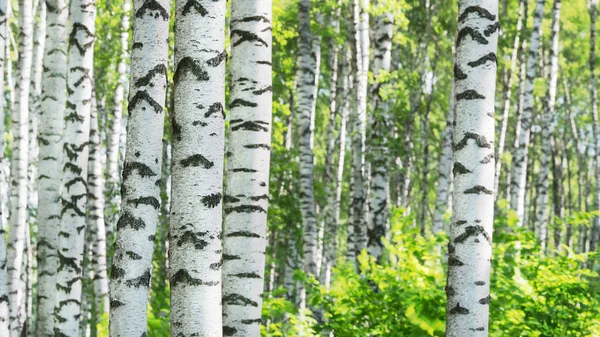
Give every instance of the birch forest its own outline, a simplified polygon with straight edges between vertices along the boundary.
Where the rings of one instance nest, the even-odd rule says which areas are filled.
[[[0,0],[0,337],[376,337],[600,337],[600,331],[600,47],[599,0],[217,0]]]

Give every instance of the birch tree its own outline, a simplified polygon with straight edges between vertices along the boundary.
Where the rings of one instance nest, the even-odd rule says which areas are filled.
[[[32,60],[32,42],[33,28],[32,5],[31,0],[21,0],[19,4],[18,18],[19,28],[19,44],[15,93],[15,99],[12,104],[13,146],[11,169],[11,184],[12,188],[11,199],[10,226],[9,241],[7,246],[9,295],[10,315],[9,323],[10,327],[10,336],[19,337],[23,328],[21,314],[24,309],[25,290],[21,283],[21,275],[23,271],[27,221],[28,183],[29,116],[29,101]]]
[[[232,45],[230,69],[232,82],[230,104],[230,127],[227,157],[227,188],[224,201],[224,243],[223,286],[223,335],[228,336],[260,336],[260,332],[267,238],[267,212],[269,196],[269,183],[272,95],[271,64],[272,33],[271,28],[271,0],[234,0],[232,4],[231,23],[231,39]],[[261,128],[238,128],[246,122],[256,123]]]
[[[382,239],[387,231],[389,215],[389,197],[388,173],[390,165],[388,146],[388,135],[391,130],[391,118],[389,110],[389,104],[382,95],[382,87],[386,84],[384,80],[390,70],[393,29],[393,15],[389,12],[377,17],[375,21],[374,44],[373,75],[376,82],[371,89],[371,95],[373,113],[372,122],[370,126],[371,134],[371,146],[370,151],[372,156],[371,165],[371,192],[369,196],[369,219],[367,237],[367,246],[369,253],[377,259],[381,256],[383,249]]]
[[[598,10],[598,0],[588,0],[588,6],[591,25],[590,26],[590,54],[589,58],[590,76],[590,92],[592,112],[592,118],[593,122],[592,127],[595,157],[595,162],[594,171],[596,183],[596,191],[594,196],[595,200],[595,206],[596,210],[600,209],[600,136],[598,112],[598,96],[596,84],[596,64],[596,44],[597,40],[596,35],[596,21]],[[592,232],[592,237],[590,241],[590,251],[595,252],[597,249],[598,241],[600,241],[600,217],[595,217]]]
[[[61,194],[62,204],[60,230],[58,234],[58,262],[56,285],[56,300],[54,314],[54,333],[62,337],[78,337],[81,317],[82,275],[82,263],[86,222],[87,200],[87,186],[90,121],[93,81],[93,55],[95,36],[95,3],[91,0],[73,0],[70,4],[70,40],[69,38],[67,89],[68,95],[66,104],[63,154],[65,159],[63,169],[63,186]]]
[[[440,161],[438,169],[438,176],[435,208],[433,222],[432,233],[435,235],[441,232],[444,228],[444,222],[443,217],[448,206],[452,169],[452,145],[453,141],[452,132],[453,134],[455,96],[454,85],[452,83],[449,98],[449,108],[445,127],[443,133],[443,143],[440,155]]]
[[[129,50],[128,45],[130,25],[131,5],[129,0],[124,0],[122,5],[121,28],[120,36],[121,52],[120,59],[117,67],[118,81],[114,95],[113,108],[109,133],[107,143],[106,184],[106,197],[109,202],[105,204],[105,209],[107,236],[111,244],[115,229],[116,215],[113,210],[114,205],[120,206],[120,200],[118,191],[119,183],[119,156],[120,150],[120,137],[122,133],[122,116],[123,104],[128,79],[127,74],[127,60],[129,57]]]
[[[169,24],[169,0],[135,0],[134,5],[134,13],[131,68],[131,87],[128,107],[129,113],[126,150],[122,186],[122,208],[117,227],[117,234],[113,264],[111,274],[111,304],[110,326],[111,336],[143,336],[147,334],[147,307],[148,293],[152,271],[152,259],[160,206],[160,186],[162,171],[162,156],[165,100],[167,79]]]
[[[314,112],[316,108],[316,97],[318,81],[317,74],[318,64],[317,54],[311,53],[312,39],[310,24],[311,0],[299,0],[298,5],[298,54],[297,87],[298,145],[300,156],[300,198],[303,226],[303,243],[304,269],[307,274],[317,275],[317,227],[315,211],[314,186],[314,159],[312,138],[314,133]]]
[[[454,171],[453,214],[448,251],[447,308],[446,337],[488,336],[488,330],[490,294],[490,275],[492,251],[492,237],[494,210],[493,186],[494,182],[494,102],[497,61],[497,47],[499,24],[497,20],[498,0],[460,0],[458,7],[459,18],[455,64],[456,122],[454,133]]]
[[[63,110],[66,102],[67,52],[67,28],[69,12],[66,1],[60,0],[51,0],[46,2],[47,8],[47,36],[44,52],[42,82],[42,93],[39,120],[39,132],[38,136],[40,149],[38,179],[38,191],[39,195],[38,210],[38,237],[37,252],[38,274],[36,332],[39,336],[53,336],[54,330],[54,321],[53,314],[56,290],[55,283],[58,264],[57,247],[60,224],[61,204],[55,201],[60,199],[61,191],[61,186],[64,116]]]
[[[524,222],[525,210],[525,199],[526,191],[528,155],[534,104],[533,90],[538,64],[538,55],[540,43],[541,27],[544,11],[545,0],[536,0],[536,4],[534,12],[534,17],[529,46],[529,52],[527,57],[526,76],[524,87],[523,107],[522,112],[518,142],[518,146],[514,155],[511,187],[511,208],[516,211],[521,226]]]
[[[555,0],[552,12],[552,22],[550,42],[550,54],[549,58],[550,62],[549,68],[548,85],[546,96],[545,109],[542,119],[542,150],[537,184],[539,191],[536,220],[536,226],[543,251],[545,251],[547,242],[548,220],[549,212],[548,208],[549,196],[549,173],[551,166],[550,160],[552,159],[552,138],[557,88],[558,78],[559,38],[560,20],[561,0]]]
[[[222,248],[222,196],[224,149],[225,47],[225,0],[180,0],[176,2],[175,37],[175,52],[173,138],[172,189],[170,227],[170,250],[169,255],[171,295],[171,336],[223,336],[222,313],[221,268],[223,263]],[[260,120],[249,120],[239,123],[233,120],[232,131],[265,129],[265,122]],[[257,37],[241,33],[238,45],[249,39],[253,43],[260,43]],[[233,101],[230,108],[243,103]]]
[[[4,217],[2,206],[5,202],[5,197],[3,191],[0,195],[0,286],[0,335],[9,336],[9,299],[8,276],[6,267],[7,265],[7,255],[5,237],[5,226]],[[8,19],[7,0],[2,0],[0,3],[0,88],[4,88],[4,68],[5,56],[4,51],[9,41],[7,41],[7,23]],[[0,180],[0,189],[4,189],[4,178],[3,166],[4,160],[4,98],[0,102],[1,129],[0,130],[0,157],[0,176],[3,180]]]

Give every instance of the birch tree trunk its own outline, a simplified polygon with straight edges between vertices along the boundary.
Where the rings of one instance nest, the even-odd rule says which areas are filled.
[[[88,176],[88,222],[89,230],[94,234],[89,236],[92,242],[89,243],[92,254],[90,270],[93,270],[94,295],[98,314],[108,314],[109,310],[108,285],[106,257],[106,235],[104,219],[104,185],[102,172],[101,153],[101,148],[96,101],[95,96],[92,100],[92,107],[90,117],[90,130],[89,153]]]
[[[376,82],[371,89],[373,115],[371,127],[371,147],[370,151],[372,156],[371,165],[371,192],[369,196],[369,219],[367,237],[367,248],[371,256],[378,260],[383,252],[383,245],[382,240],[389,226],[389,180],[388,173],[390,166],[388,137],[391,132],[391,120],[387,98],[382,97],[381,89],[386,84],[385,79],[391,69],[391,55],[393,31],[393,15],[388,12],[376,18],[374,37],[375,41],[374,46],[373,75]]]
[[[369,0],[354,0],[354,13],[356,64],[356,100],[353,119],[354,123],[352,135],[352,155],[354,186],[354,192],[351,204],[353,211],[353,218],[355,250],[357,255],[364,249],[367,248],[367,213],[366,202],[367,194],[366,190],[365,163],[366,123],[368,73],[369,67],[369,49],[370,45],[369,34]]]
[[[548,226],[548,217],[549,213],[548,208],[549,194],[549,173],[551,165],[550,161],[552,156],[552,143],[553,123],[554,119],[558,77],[559,40],[560,18],[561,3],[560,0],[555,0],[552,12],[552,19],[550,55],[550,64],[547,93],[546,98],[545,111],[542,118],[542,133],[541,138],[542,144],[540,172],[539,171],[537,185],[539,190],[536,221],[536,227],[539,235],[542,251],[546,250]]]
[[[58,264],[57,247],[60,224],[61,205],[55,201],[60,199],[61,191],[61,186],[64,116],[63,110],[66,102],[67,52],[67,28],[69,13],[66,1],[60,0],[51,0],[46,2],[47,8],[47,37],[45,45],[43,64],[44,70],[42,77],[42,98],[39,119],[39,142],[40,150],[38,178],[38,191],[39,195],[38,212],[38,240],[37,251],[38,273],[36,322],[36,333],[42,337],[54,335],[54,320],[53,315],[56,290],[55,283]]]
[[[210,336],[219,337],[223,335],[221,295],[222,237],[222,196],[224,149],[225,47],[224,43],[225,13],[225,0],[178,0],[176,4],[174,98],[172,186],[170,233],[171,332],[171,336]],[[243,122],[232,121],[232,131],[266,130],[265,121],[248,120]],[[262,44],[260,37],[235,32],[239,39],[236,43]],[[245,102],[233,102],[229,107],[244,106]],[[240,173],[246,169],[239,167]]]
[[[232,4],[231,25],[231,37],[232,47],[230,69],[232,82],[230,104],[230,128],[227,157],[227,189],[225,197],[223,284],[223,335],[228,336],[260,336],[260,332],[267,238],[267,214],[269,195],[269,181],[272,96],[271,63],[272,37],[271,22],[272,12],[270,0],[234,0]],[[239,126],[249,122],[257,123],[261,128],[244,128]]]
[[[106,181],[105,194],[108,201],[104,206],[106,230],[107,238],[110,246],[114,237],[116,218],[121,200],[119,194],[119,174],[121,171],[119,168],[120,136],[122,132],[122,117],[123,103],[128,79],[127,72],[127,60],[129,56],[128,42],[129,38],[131,7],[130,1],[124,0],[122,6],[121,29],[120,37],[121,49],[120,61],[117,67],[118,77],[118,82],[114,92],[113,112],[110,120],[111,122],[107,145]],[[117,212],[113,211],[116,204]]]
[[[79,332],[81,315],[82,275],[82,261],[85,236],[87,201],[87,181],[88,169],[90,118],[92,99],[93,77],[93,49],[95,38],[95,3],[91,0],[73,0],[70,4],[71,37],[69,41],[67,86],[68,95],[65,114],[64,156],[62,200],[62,215],[58,240],[58,257],[59,261],[56,285],[56,300],[54,314],[55,334],[64,337],[79,337]]]
[[[318,237],[315,210],[313,176],[314,160],[312,139],[314,132],[314,113],[316,105],[316,98],[318,78],[318,62],[317,55],[312,52],[312,33],[310,27],[310,19],[311,5],[310,0],[300,0],[298,4],[298,16],[299,26],[298,51],[297,94],[298,130],[299,134],[298,141],[298,146],[300,154],[300,195],[303,224],[303,239],[304,269],[307,274],[317,275],[317,235]]]
[[[524,222],[525,210],[525,202],[527,175],[528,154],[530,141],[532,117],[534,105],[533,89],[536,75],[540,41],[542,19],[544,15],[544,8],[545,0],[536,0],[536,6],[534,12],[533,27],[532,25],[527,61],[526,76],[524,90],[523,107],[518,142],[518,146],[515,152],[513,160],[513,168],[511,186],[511,208],[516,211],[519,221],[519,225],[522,226]]]
[[[30,82],[32,63],[32,42],[33,28],[32,5],[31,0],[20,0],[19,5],[19,57],[17,65],[17,84],[15,88],[15,99],[12,106],[13,144],[13,156],[11,166],[11,183],[12,191],[11,195],[10,230],[7,248],[10,315],[9,323],[10,327],[10,336],[19,337],[23,330],[21,314],[23,310],[25,291],[21,283],[21,275],[23,271],[24,254],[26,238],[28,193],[27,195],[28,179],[29,116],[29,104]]]
[[[596,187],[594,195],[595,210],[600,210],[600,136],[598,112],[597,92],[595,71],[596,55],[596,21],[598,10],[598,0],[588,0],[589,13],[591,22],[590,31],[590,55],[589,59],[590,73],[590,80],[592,116],[593,123],[592,127],[595,157],[595,163],[594,170],[596,183]],[[596,216],[594,220],[590,241],[590,251],[594,253],[597,249],[598,243],[600,239],[600,217]]]
[[[455,96],[454,83],[451,86],[449,101],[449,109],[447,119],[442,138],[443,142],[438,170],[438,177],[436,199],[433,222],[432,233],[435,235],[439,234],[444,228],[444,224],[443,217],[448,207],[448,203],[450,186],[450,181],[452,172],[452,156],[453,152],[452,150],[453,136],[452,138],[454,119],[455,107]]]
[[[499,25],[497,20],[498,0],[460,0],[458,8],[459,17],[458,22],[455,87],[456,93],[456,125],[454,131],[454,172],[453,214],[448,251],[447,312],[446,337],[488,336],[488,331],[490,292],[490,278],[494,208],[493,186],[494,182],[494,103],[497,62],[496,55]]]
[[[510,67],[507,68],[505,82],[506,87],[504,91],[503,100],[503,109],[501,129],[496,153],[495,176],[494,190],[496,193],[495,197],[497,200],[499,193],[499,184],[501,172],[502,158],[505,146],[508,127],[510,108],[512,100],[512,90],[514,78],[514,73],[516,68],[520,46],[521,35],[524,34],[523,22],[527,22],[527,0],[520,0],[519,5],[519,10],[517,16],[516,30],[511,57]]]
[[[2,191],[0,195],[0,335],[5,336],[9,336],[9,293],[7,267],[7,253],[5,239],[5,216],[3,206],[6,201],[4,192],[5,184],[4,165],[5,161],[4,156],[4,110],[4,99],[0,99],[0,116],[2,117],[0,131],[0,188]],[[7,23],[8,19],[8,11],[7,0],[0,0],[0,88],[4,88],[4,69],[5,55],[4,51],[8,43],[7,38],[8,27]]]
[[[111,272],[110,293],[111,298],[110,329],[112,336],[143,336],[147,334],[147,309],[148,293],[152,272],[152,259],[160,206],[160,186],[162,171],[162,145],[164,126],[164,114],[167,79],[169,25],[169,12],[170,4],[168,0],[153,1],[143,0],[135,0],[134,5],[134,12],[131,78],[132,87],[130,92],[126,152],[123,172],[122,191],[122,208],[117,227],[114,258]]]

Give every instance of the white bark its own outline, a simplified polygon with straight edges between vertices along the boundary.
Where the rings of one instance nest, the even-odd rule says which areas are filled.
[[[536,227],[538,232],[538,236],[542,247],[542,251],[545,251],[547,242],[548,220],[549,212],[548,208],[549,194],[549,174],[551,166],[550,162],[552,155],[552,144],[553,122],[554,122],[558,75],[560,14],[561,4],[560,0],[555,0],[552,12],[552,22],[550,44],[550,59],[548,85],[546,96],[545,110],[542,119],[542,147],[540,165],[540,171],[537,178],[538,198],[536,221]]]
[[[91,251],[90,270],[93,270],[94,294],[97,312],[99,315],[109,313],[108,285],[106,255],[106,235],[104,219],[104,197],[103,190],[104,186],[103,181],[101,157],[101,148],[96,100],[93,96],[90,118],[89,164],[88,165],[88,221],[89,231],[94,235],[89,235],[90,239],[89,245]]]
[[[18,79],[12,109],[13,137],[13,155],[11,167],[11,184],[12,188],[11,203],[11,229],[7,248],[8,266],[8,275],[10,294],[10,335],[16,337],[20,336],[22,328],[21,314],[23,310],[25,291],[21,284],[21,277],[24,259],[23,254],[25,247],[27,220],[27,207],[28,197],[27,193],[28,179],[29,115],[29,101],[30,81],[32,62],[32,41],[33,29],[32,6],[31,0],[21,0],[19,4],[19,56],[17,67]]]
[[[225,0],[188,0],[176,2],[175,37],[175,53],[173,137],[172,187],[170,233],[171,331],[171,336],[210,336],[219,337],[223,335],[221,293],[222,280],[221,276],[222,256],[222,197],[224,150],[225,46]],[[264,122],[249,120],[232,126],[232,130],[264,130]],[[242,39],[249,39],[254,43],[261,43],[250,36],[241,36]]]
[[[272,95],[271,65],[272,35],[271,24],[272,12],[270,0],[234,0],[232,4],[231,25],[231,40],[232,46],[230,66],[231,79],[230,118],[230,126],[227,157],[227,188],[224,200],[224,232],[223,297],[223,333],[227,336],[239,336],[256,337],[260,336],[260,331],[267,237],[267,214],[269,195],[269,183]],[[244,123],[256,123],[261,128],[244,128]]]
[[[39,126],[38,135],[40,149],[38,179],[39,204],[38,209],[38,237],[37,250],[38,272],[37,302],[36,319],[36,333],[41,337],[54,336],[54,320],[53,315],[56,290],[55,283],[58,264],[57,247],[60,224],[61,206],[57,201],[61,194],[61,187],[64,115],[63,111],[66,101],[67,51],[67,42],[68,36],[67,25],[69,13],[66,1],[60,0],[46,1],[47,9],[47,37],[44,50],[41,105],[39,113]]]
[[[528,153],[529,149],[533,108],[534,108],[534,99],[533,94],[534,82],[536,75],[540,42],[541,29],[541,25],[544,14],[544,8],[545,0],[536,0],[536,5],[534,13],[534,20],[531,32],[527,62],[526,78],[525,82],[523,104],[518,144],[513,160],[513,168],[511,186],[511,208],[516,211],[519,221],[520,226],[524,224],[527,174]]]
[[[119,175],[121,171],[119,168],[120,136],[122,133],[122,119],[123,103],[128,79],[127,72],[127,61],[129,57],[128,39],[129,39],[131,7],[130,1],[124,0],[122,7],[121,28],[120,37],[121,53],[119,62],[117,68],[118,78],[118,82],[115,89],[112,116],[110,116],[110,131],[108,135],[107,146],[106,180],[105,195],[108,201],[105,205],[105,223],[108,240],[114,239],[114,235],[116,219],[120,205],[119,190]],[[115,213],[115,206],[118,208]]]
[[[5,242],[5,216],[3,206],[6,202],[5,197],[5,183],[4,166],[5,162],[4,155],[4,123],[2,122],[0,128],[0,221],[0,336],[9,336],[9,295],[7,267],[7,254]],[[7,0],[0,0],[0,88],[4,88],[4,74],[5,50],[8,43],[7,39],[8,17]],[[0,120],[4,121],[4,99],[0,99]]]
[[[496,84],[497,57],[496,59],[499,24],[497,20],[498,8],[498,0],[460,0],[455,64],[457,68],[455,79],[456,103],[456,122],[454,132],[454,167],[453,216],[448,251],[447,312],[446,337],[488,336],[490,290],[490,275],[492,252],[492,238],[494,210],[494,194],[493,189],[495,169],[494,162],[494,103]]]
[[[371,168],[371,185],[369,197],[369,205],[368,239],[367,246],[369,253],[378,260],[383,251],[382,238],[386,235],[389,225],[389,179],[388,172],[391,165],[388,140],[392,125],[389,109],[389,103],[381,96],[381,89],[386,83],[381,79],[382,75],[387,76],[391,67],[391,55],[393,31],[393,16],[390,12],[376,18],[376,24],[373,66],[373,76],[376,82],[371,89],[371,94],[373,115],[370,127],[371,133],[370,138],[371,144],[370,153],[372,157],[370,164]]]
[[[316,53],[313,49],[313,35],[310,28],[310,19],[311,5],[310,0],[300,0],[298,4],[299,35],[298,40],[298,70],[296,75],[297,81],[298,145],[300,155],[300,198],[303,227],[303,245],[304,271],[308,274],[317,275],[318,241],[318,230],[316,220],[316,209],[314,195],[314,157],[313,150],[314,116],[317,95],[320,53]]]
[[[446,123],[442,137],[443,141],[442,150],[441,149],[438,171],[438,176],[436,198],[432,232],[435,236],[445,229],[443,216],[448,208],[452,166],[453,158],[452,160],[453,150],[452,150],[453,136],[452,138],[455,109],[455,96],[454,83],[452,83],[450,88],[449,107]]]
[[[588,6],[591,23],[590,30],[590,55],[589,59],[590,73],[590,80],[592,115],[593,122],[592,127],[595,157],[594,160],[595,162],[594,171],[596,183],[596,188],[594,197],[596,210],[600,209],[600,130],[598,112],[598,95],[596,83],[595,65],[596,61],[596,21],[598,13],[598,0],[589,0]],[[594,252],[597,250],[600,239],[600,217],[595,217],[590,242],[590,251]]]
[[[93,82],[93,65],[96,9],[94,0],[72,0],[70,4],[70,37],[69,41],[67,87],[68,97],[66,102],[64,144],[63,188],[61,193],[62,205],[60,231],[58,235],[58,255],[59,261],[56,285],[56,299],[54,315],[55,334],[64,337],[79,337],[81,314],[82,278],[82,265],[85,236],[87,201],[87,187],[90,122]]]
[[[169,0],[134,0],[134,21],[131,70],[131,88],[129,100],[129,112],[126,149],[122,185],[122,208],[117,227],[114,258],[111,272],[110,295],[111,299],[110,326],[111,337],[146,336],[148,295],[152,271],[152,260],[157,224],[159,220],[163,138],[165,101],[167,82],[168,44],[169,32]]]
[[[353,121],[352,144],[352,158],[354,185],[354,193],[351,204],[353,211],[353,217],[355,248],[357,256],[367,245],[367,213],[366,200],[367,196],[365,166],[366,121],[367,105],[367,94],[369,63],[369,50],[370,46],[369,33],[369,0],[354,0],[354,12],[356,64],[356,102],[353,110],[354,116]]]

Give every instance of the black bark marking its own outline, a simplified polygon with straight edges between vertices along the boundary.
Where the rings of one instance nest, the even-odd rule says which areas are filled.
[[[253,205],[239,205],[241,206],[229,207],[225,208],[225,213],[228,214],[233,212],[242,213],[251,213],[258,212],[267,213],[267,211],[263,208],[259,206]]]
[[[205,118],[207,118],[211,116],[211,115],[215,113],[219,114],[220,113],[224,120],[225,118],[225,114],[223,106],[220,102],[216,102],[211,105],[208,110],[204,115]]]
[[[268,86],[268,87],[262,89],[256,90],[252,92],[255,95],[261,95],[267,92],[272,92],[272,86]]]
[[[478,93],[477,91],[473,90],[467,90],[463,92],[456,95],[456,99],[457,101],[464,100],[470,100],[483,99],[487,98],[485,96]]]
[[[219,285],[220,281],[204,281],[200,279],[196,279],[191,277],[188,271],[184,269],[181,269],[171,277],[170,281],[173,288],[180,284],[194,286],[206,285],[207,286],[215,286]]]
[[[258,318],[259,319],[247,319],[241,320],[241,323],[244,324],[249,325],[256,324],[260,324],[262,323],[262,319]]]
[[[245,17],[241,19],[233,20],[232,23],[240,22],[244,22],[261,21],[265,23],[270,23],[271,21],[266,16],[262,16],[258,15],[259,16],[251,16]]]
[[[232,109],[240,106],[247,107],[256,107],[259,105],[256,103],[252,102],[241,99],[237,98],[239,99],[235,99],[231,104],[230,102],[230,109]]]
[[[227,59],[227,54],[225,50],[222,50],[224,51],[220,53],[215,57],[208,60],[207,59],[207,64],[210,66],[215,67],[219,65],[222,61]]]
[[[489,154],[480,161],[481,164],[487,164],[491,162],[495,157],[495,155],[496,154],[492,153],[490,154]]]
[[[257,35],[251,32],[245,30],[235,29],[231,31],[231,35],[232,37],[238,34],[239,38],[233,45],[234,48],[244,42],[256,43],[257,44],[266,46],[264,47],[269,47],[268,43],[261,38]]]
[[[455,224],[456,226],[460,226],[468,223],[467,222],[466,220],[458,220],[460,221],[456,221]]]
[[[448,260],[448,264],[451,266],[462,266],[465,264],[456,257],[454,256],[449,256]]]
[[[484,194],[493,195],[493,191],[489,190],[483,186],[481,185],[476,185],[475,187],[468,189],[464,191],[464,194]]]
[[[82,173],[82,168],[70,162],[66,162],[63,168],[63,172],[67,171],[68,170],[77,175],[81,175]],[[40,178],[41,180],[41,175]]]
[[[488,26],[484,32],[484,35],[487,37],[489,37],[494,33],[499,30],[500,26],[499,22],[495,22],[497,23]]]
[[[158,210],[160,207],[160,203],[157,198],[148,196],[149,197],[141,197],[127,200],[127,203],[129,203],[133,204],[136,208],[140,205],[147,205],[151,206],[155,209]]]
[[[223,260],[227,261],[236,260],[242,259],[240,257],[235,255],[223,254]]]
[[[476,328],[469,328],[469,330],[474,331],[485,331],[485,327],[480,327]]]
[[[472,40],[480,44],[487,45],[489,42],[484,37],[484,36],[475,29],[471,27],[465,27],[460,30],[458,34],[457,41],[457,47],[467,36],[471,36]]]
[[[201,201],[204,205],[205,206],[209,208],[213,208],[219,205],[221,201],[222,195],[219,193],[213,193],[215,194],[208,195],[201,198]]]
[[[128,110],[131,114],[136,107],[140,102],[145,101],[154,109],[156,113],[161,113],[163,110],[162,106],[151,97],[149,93],[145,90],[139,90],[141,91],[137,91],[135,95],[129,102]]]
[[[454,239],[454,243],[464,243],[468,238],[472,237],[476,237],[480,235],[483,235],[484,237],[491,246],[492,242],[491,238],[487,232],[485,231],[484,227],[479,225],[474,225],[476,226],[469,226],[465,227],[465,232],[460,235]]]
[[[241,200],[235,197],[227,195],[225,195],[224,200],[225,203],[233,203],[240,202]]]
[[[485,305],[490,303],[490,300],[491,298],[489,294],[488,296],[483,298],[478,301],[481,304]]]
[[[237,333],[237,329],[236,329],[233,327],[227,326],[223,326],[223,335],[226,336],[233,336]]]
[[[233,171],[231,172],[240,172],[253,173],[258,172],[258,171],[254,169],[244,168],[236,168],[231,170]]]
[[[485,63],[489,61],[495,63],[493,64],[497,64],[497,57],[495,53],[492,52],[482,57],[475,61],[470,62],[467,64],[471,67],[477,67],[485,64]]]
[[[207,232],[203,232],[195,233],[193,231],[189,230],[190,231],[185,231],[178,240],[177,242],[177,246],[180,247],[185,243],[189,243],[193,244],[195,249],[200,250],[204,249],[207,245],[208,247],[208,242],[201,238],[205,236],[206,236]]]
[[[269,196],[265,194],[257,196],[252,196],[248,198],[252,199],[250,200],[257,201],[265,199],[263,200],[269,200]]]
[[[188,0],[184,6],[182,11],[182,15],[186,15],[190,13],[193,9],[197,12],[203,17],[207,15],[208,11],[196,0]]]
[[[66,267],[72,268],[74,270],[78,273],[82,272],[81,271],[81,266],[78,265],[77,260],[76,258],[69,258],[62,255],[60,251],[57,251],[57,255],[59,260],[59,265],[57,269],[57,271],[61,271],[62,270]]]
[[[466,20],[469,14],[473,13],[477,14],[480,18],[483,18],[491,21],[495,21],[496,20],[496,16],[492,14],[487,10],[479,6],[469,6],[471,7],[466,8],[460,16],[459,18],[459,22],[464,22],[462,21]]]
[[[245,306],[249,306],[258,307],[258,303],[250,299],[239,294],[230,294],[224,297],[223,298],[223,303],[230,305]]]
[[[465,174],[472,173],[472,171],[467,169],[464,165],[458,162],[455,162],[452,171],[454,175],[461,174]]]
[[[243,237],[260,238],[261,236],[255,233],[248,231],[235,231],[237,232],[233,232],[226,235],[226,237]]]
[[[112,299],[114,300],[110,300],[110,307],[111,309],[115,309],[124,305],[126,304],[120,301],[116,300]]]
[[[132,48],[133,50],[138,49],[142,49],[144,45],[142,44],[144,43],[136,42],[132,44]]]
[[[125,253],[130,259],[135,260],[140,260],[143,258],[140,255],[132,251],[126,251]]]
[[[126,180],[133,173],[136,169],[141,178],[156,176],[156,172],[155,174],[150,167],[143,163],[139,162],[128,162],[124,164],[123,175],[123,180]]]
[[[460,303],[457,303],[457,305],[449,310],[448,314],[453,315],[459,314],[464,315],[469,314],[470,312],[467,308],[463,307],[460,306]]]
[[[476,285],[479,286],[483,286],[487,283],[484,281],[477,281],[473,283]]]
[[[146,11],[147,10],[151,11],[150,15],[155,18],[162,17],[163,20],[166,21],[169,19],[169,14],[167,10],[163,7],[155,0],[146,0],[142,6],[137,10],[135,14],[137,18],[142,18]]]
[[[210,161],[203,156],[199,154],[195,154],[185,159],[181,160],[181,165],[184,167],[198,167],[202,166],[203,168],[208,169],[212,168],[214,165],[214,163]]]
[[[268,144],[248,144],[243,146],[244,148],[255,149],[262,148],[268,150],[272,149],[271,148]]]
[[[454,68],[454,73],[455,79],[459,80],[463,80],[467,78],[467,75],[457,66],[459,65],[455,65]]]
[[[210,264],[209,268],[214,270],[218,270],[217,271],[222,267],[223,263],[223,259],[222,259],[218,262],[217,262]]]
[[[456,292],[453,287],[449,286],[448,286],[445,288],[447,296],[450,297],[454,297],[452,296],[456,295]]]
[[[117,228],[118,230],[123,229],[127,227],[129,227],[135,230],[139,230],[140,229],[145,228],[146,225],[144,221],[140,218],[136,218],[128,212],[124,212],[122,216],[119,219],[117,223]]]
[[[90,48],[93,44],[95,36],[86,26],[80,23],[76,22],[72,24],[72,28],[69,39],[69,47],[74,46],[77,48],[81,56],[83,56],[88,48]],[[82,31],[87,37],[91,38],[91,42],[83,44],[79,43],[77,37],[78,31]]]
[[[239,274],[235,274],[229,275],[233,277],[244,278],[261,279],[262,277],[256,273],[237,273]]]
[[[125,281],[125,285],[129,287],[133,287],[137,288],[142,287],[148,288],[150,284],[151,274],[149,269],[147,269],[142,275],[136,278],[130,279]]]
[[[138,87],[146,86],[151,85],[152,80],[157,74],[164,75],[166,80],[167,73],[167,69],[165,65],[163,64],[159,64],[152,69],[143,77],[137,80],[135,84]]]
[[[208,73],[203,69],[200,62],[190,57],[184,57],[178,64],[174,76],[174,81],[176,85],[182,77],[189,73],[191,73],[195,76],[198,81],[206,81],[210,80]]]
[[[487,139],[483,136],[475,133],[469,132],[465,132],[464,136],[460,142],[454,145],[454,150],[457,151],[461,150],[467,146],[468,144],[468,140],[471,139],[475,140],[476,145],[480,148],[486,148],[490,149],[492,147],[491,143],[487,141]]]
[[[242,130],[249,131],[262,131],[267,132],[269,131],[267,127],[263,126],[264,125],[269,125],[269,123],[262,121],[247,121],[240,124],[231,127],[231,130],[234,131]]]

